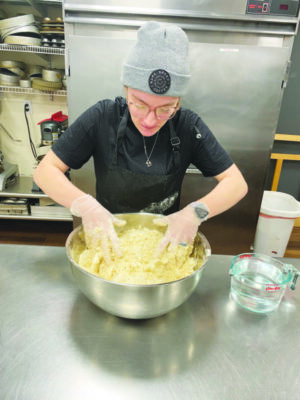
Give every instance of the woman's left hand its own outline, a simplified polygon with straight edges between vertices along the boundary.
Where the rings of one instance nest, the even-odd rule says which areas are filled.
[[[188,205],[183,209],[179,211],[164,217],[154,219],[153,221],[156,225],[165,226],[167,225],[168,227],[165,235],[158,247],[158,254],[162,253],[165,248],[169,245],[172,248],[178,244],[184,246],[194,243],[193,242],[199,227],[202,221],[198,217],[195,210],[192,206]]]

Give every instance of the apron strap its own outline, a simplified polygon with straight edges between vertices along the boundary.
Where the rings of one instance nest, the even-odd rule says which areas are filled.
[[[181,142],[180,139],[176,134],[174,127],[173,121],[171,120],[169,120],[170,132],[170,140],[174,156],[175,166],[177,171],[180,167],[180,146]]]
[[[129,112],[127,107],[125,110],[122,118],[117,131],[117,137],[116,144],[112,160],[112,166],[117,166],[118,162],[118,150],[120,147],[123,139],[125,135],[128,119]]]

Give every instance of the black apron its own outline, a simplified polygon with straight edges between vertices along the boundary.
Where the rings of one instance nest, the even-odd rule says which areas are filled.
[[[118,167],[118,151],[125,135],[129,111],[126,109],[120,123],[117,133],[117,140],[113,156],[111,165],[106,174],[103,185],[101,185],[101,193],[97,193],[97,200],[112,213],[148,212],[162,214],[169,214],[178,211],[179,207],[181,183],[182,179],[180,169],[180,140],[176,135],[172,120],[169,120],[170,130],[170,140],[173,149],[175,172],[169,175],[149,175],[135,172],[122,168]]]

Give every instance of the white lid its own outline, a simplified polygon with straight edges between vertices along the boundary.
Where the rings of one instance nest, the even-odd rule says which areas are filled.
[[[294,218],[300,217],[300,202],[296,200],[293,196],[285,193],[273,191],[264,191],[261,207],[261,212],[268,215],[275,216],[283,217]]]

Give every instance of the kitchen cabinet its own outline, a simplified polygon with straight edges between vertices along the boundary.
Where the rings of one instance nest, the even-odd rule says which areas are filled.
[[[72,221],[72,216],[68,210],[52,202],[47,195],[42,192],[33,190],[33,183],[32,176],[25,176],[21,174],[16,176],[15,180],[0,192],[0,218],[65,221]],[[61,47],[52,47],[19,45],[0,43],[0,60],[9,60],[22,61],[26,64],[40,65],[44,67],[51,68],[64,69],[64,64],[65,49]],[[14,0],[1,2],[1,18],[11,18],[23,14],[33,14],[36,21],[41,20],[45,17],[52,19],[62,17],[62,8],[61,1],[56,0],[24,1],[19,1]],[[61,98],[58,107],[64,103],[66,104],[66,89],[58,90],[40,90],[18,86],[8,86],[0,85],[0,99],[5,100],[7,97],[11,101],[22,103],[22,98],[33,99],[43,97],[43,100],[39,103],[55,103],[56,95]],[[27,130],[25,122],[22,127],[22,131],[19,135],[19,130],[13,132],[11,136],[24,135],[24,141],[17,140],[14,142],[22,142],[22,153],[30,150],[29,146],[26,150],[27,138]],[[10,158],[9,150],[12,150],[12,146],[4,146],[3,143],[7,137],[4,133],[9,131],[1,124],[2,131],[1,132],[0,150],[7,148],[3,158]],[[10,116],[5,114],[1,119],[4,125],[9,125],[9,120]],[[14,205],[10,211],[8,211],[9,204]],[[9,160],[10,162],[17,163],[16,161]],[[23,110],[23,105],[19,110]],[[36,122],[32,124],[36,127]],[[15,159],[15,154],[11,158]]]

